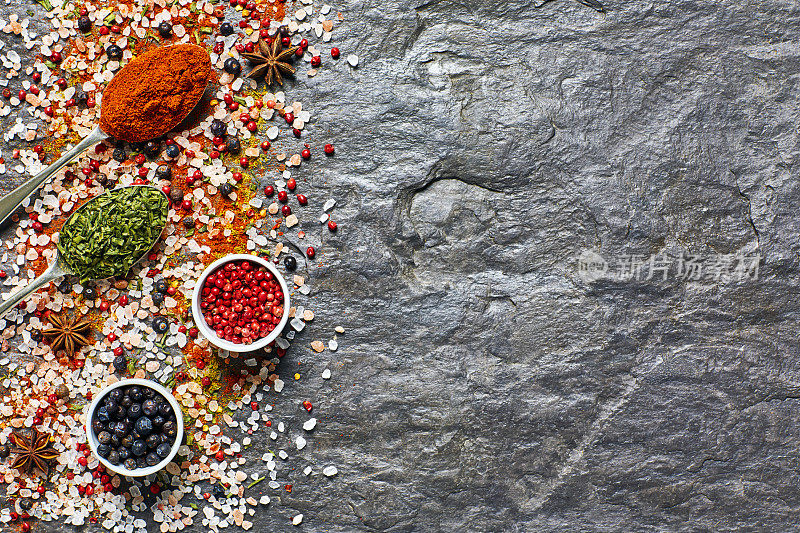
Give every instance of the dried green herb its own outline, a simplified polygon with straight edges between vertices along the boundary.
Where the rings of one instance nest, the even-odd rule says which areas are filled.
[[[154,245],[166,223],[168,205],[166,197],[157,189],[144,186],[133,186],[112,190],[92,200],[71,216],[62,228],[57,246],[62,259],[69,268],[84,281],[92,279],[101,279],[117,275],[124,275],[142,255]]]

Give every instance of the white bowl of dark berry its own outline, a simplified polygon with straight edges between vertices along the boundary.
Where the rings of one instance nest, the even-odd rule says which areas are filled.
[[[281,333],[288,321],[288,310],[290,306],[289,289],[282,275],[270,261],[254,255],[244,254],[230,254],[212,263],[203,271],[195,287],[192,300],[192,311],[196,325],[203,336],[218,348],[234,352],[248,352],[262,349],[274,341]]]
[[[159,384],[146,379],[124,379],[105,388],[92,400],[87,417],[87,436],[89,447],[107,469],[124,476],[145,476],[161,470],[172,460],[181,444],[184,430],[182,413],[176,400],[168,390]]]

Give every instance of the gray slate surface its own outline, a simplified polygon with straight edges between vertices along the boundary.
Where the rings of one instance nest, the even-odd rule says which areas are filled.
[[[321,425],[294,463],[295,492],[257,513],[257,531],[290,531],[289,516],[303,511],[306,531],[657,531],[796,530],[798,498],[798,302],[798,93],[800,6],[788,1],[732,2],[692,1],[612,2],[604,15],[571,0],[466,2],[337,3],[345,18],[334,34],[344,57],[313,79],[300,78],[292,91],[316,116],[310,139],[316,147],[333,141],[338,155],[303,166],[298,175],[310,181],[312,206],[336,196],[339,233],[331,235],[306,216],[307,229],[326,243],[312,268],[314,323],[282,364],[287,387],[277,398],[276,411],[303,421],[298,402],[311,398]],[[763,257],[759,280],[736,284],[665,281],[583,281],[575,258],[586,248],[608,256],[684,251],[701,255],[760,251]],[[312,355],[305,341],[328,338],[337,324],[347,327],[339,352]],[[339,466],[339,476],[305,478],[299,473],[306,464]],[[350,51],[359,54],[362,65],[352,70],[343,59]],[[291,381],[299,361],[309,378]],[[330,382],[318,377],[327,365],[334,371]]]

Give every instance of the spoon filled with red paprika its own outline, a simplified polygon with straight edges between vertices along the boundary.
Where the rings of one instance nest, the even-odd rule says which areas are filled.
[[[210,58],[205,49],[191,43],[157,48],[133,59],[115,75],[103,92],[99,125],[78,144],[41,172],[28,180],[0,200],[0,224],[27,198],[58,171],[88,149],[109,136],[128,142],[141,142],[150,140],[165,134],[180,124],[192,111],[200,101],[212,75]]]

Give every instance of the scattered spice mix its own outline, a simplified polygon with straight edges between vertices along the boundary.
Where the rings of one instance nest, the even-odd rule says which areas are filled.
[[[40,53],[29,65],[11,48],[0,53],[9,78],[0,103],[0,115],[17,117],[3,139],[20,146],[0,160],[0,173],[35,174],[102,120],[103,131],[133,142],[105,141],[60,172],[30,204],[0,253],[0,282],[9,293],[43,271],[74,234],[62,225],[81,205],[108,190],[131,185],[153,185],[169,197],[166,228],[159,243],[126,276],[82,284],[72,277],[37,293],[0,320],[0,350],[16,354],[0,358],[0,476],[8,497],[0,512],[0,524],[20,525],[26,531],[38,520],[56,520],[76,526],[97,522],[110,531],[145,532],[153,520],[162,531],[175,531],[198,522],[211,531],[232,527],[251,530],[255,507],[279,503],[280,494],[303,492],[302,476],[293,472],[292,456],[305,449],[303,475],[337,475],[336,466],[314,464],[313,435],[320,425],[317,418],[278,417],[279,395],[285,384],[277,374],[281,359],[291,348],[304,358],[324,349],[323,341],[299,340],[315,316],[302,299],[311,293],[310,279],[326,248],[307,231],[329,221],[336,202],[331,198],[314,214],[313,189],[292,175],[293,169],[312,162],[316,144],[306,127],[313,120],[308,106],[291,98],[294,86],[303,83],[303,76],[285,79],[280,91],[241,75],[256,66],[242,60],[268,43],[291,67],[311,78],[328,66],[320,59],[328,52],[335,62],[341,52],[329,46],[334,30],[331,7],[306,0],[289,16],[282,2],[187,0],[56,3],[41,2],[54,29],[40,36],[28,30],[29,22],[13,14],[0,28]],[[245,252],[263,256],[286,268],[296,306],[287,310],[291,326],[261,355],[214,352],[196,328],[188,306],[197,278],[207,264],[227,254]],[[89,401],[106,385],[127,376],[153,379],[170,388],[183,409],[187,437],[175,460],[153,479],[129,482],[104,469],[86,445],[84,428]],[[216,72],[190,71],[184,96],[218,74],[214,96],[199,110],[197,123],[154,139],[133,135],[134,129],[163,128],[185,111],[184,99],[153,112],[138,125],[103,92],[118,71],[135,57],[159,57],[165,45],[200,47]],[[88,340],[72,339],[72,353],[57,355],[65,327]],[[158,94],[136,94],[135,85],[121,77],[131,96],[163,104]],[[255,439],[273,442],[259,458],[247,451]],[[304,515],[279,507],[276,511],[298,526]],[[43,453],[23,463],[26,442]],[[331,352],[339,348],[336,334],[326,344]],[[90,321],[97,335],[88,338],[84,321]],[[346,61],[355,68],[359,58],[350,53]],[[83,317],[68,328],[66,316]],[[319,151],[333,157],[333,144]],[[331,379],[331,368],[324,368],[322,379]],[[22,441],[29,430],[33,440]]]

